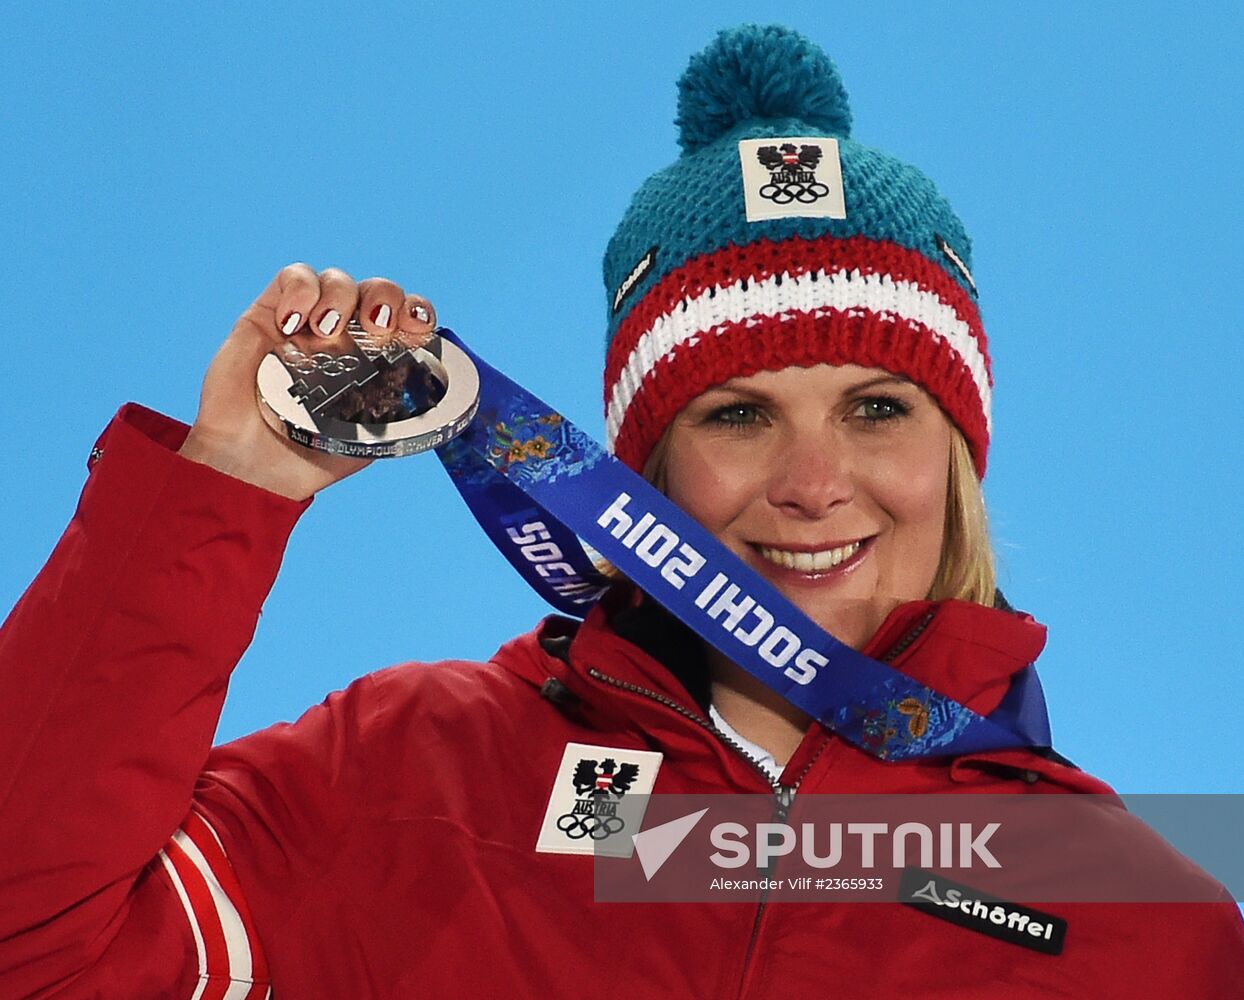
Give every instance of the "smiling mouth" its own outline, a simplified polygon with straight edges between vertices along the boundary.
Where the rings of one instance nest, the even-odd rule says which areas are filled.
[[[860,551],[867,539],[861,539],[838,547],[815,551],[795,551],[764,546],[755,547],[761,556],[767,561],[784,568],[807,574],[824,573],[836,567],[850,559]]]

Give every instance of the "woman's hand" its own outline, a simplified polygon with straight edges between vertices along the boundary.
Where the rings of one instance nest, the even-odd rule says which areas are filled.
[[[407,294],[389,279],[373,278],[357,283],[343,271],[331,268],[317,274],[307,264],[295,263],[283,268],[254,303],[243,313],[211,363],[204,379],[198,414],[180,453],[185,457],[281,495],[301,500],[368,465],[369,461],[316,452],[288,440],[268,426],[258,408],[255,385],[258,367],[267,353],[291,337],[310,353],[344,335],[347,322],[356,313],[365,330],[382,338],[399,332],[418,338],[430,334],[437,322],[431,303],[419,296]]]

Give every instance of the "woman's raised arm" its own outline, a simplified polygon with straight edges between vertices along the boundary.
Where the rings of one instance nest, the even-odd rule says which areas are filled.
[[[356,285],[340,271],[313,272],[303,264],[284,268],[240,319],[208,369],[196,424],[191,429],[134,404],[122,408],[92,451],[91,470],[73,519],[44,567],[0,629],[0,997],[42,995],[62,985],[95,983],[103,955],[139,934],[152,963],[177,967],[125,968],[128,996],[148,995],[136,984],[147,981],[168,989],[198,974],[185,924],[168,916],[181,906],[155,858],[187,816],[195,783],[211,745],[230,673],[247,647],[279,566],[288,535],[314,492],[364,466],[364,462],[314,454],[286,442],[265,425],[254,400],[255,371],[264,354],[285,335],[275,324],[299,312],[298,336],[317,336],[307,326],[335,324],[337,336],[358,304],[370,312],[361,321],[431,327],[430,307],[381,278]],[[159,938],[181,936],[170,947]]]

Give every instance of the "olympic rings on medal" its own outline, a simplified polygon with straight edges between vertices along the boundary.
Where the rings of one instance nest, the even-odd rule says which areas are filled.
[[[558,829],[573,840],[581,839],[586,836],[595,841],[600,841],[621,831],[625,825],[624,820],[616,816],[598,816],[585,814],[567,813],[559,817],[556,824]]]
[[[802,204],[810,204],[829,194],[829,187],[819,182],[806,183],[790,181],[780,183],[772,181],[759,188],[759,195],[778,204],[783,205],[796,201]]]
[[[307,375],[318,371],[329,377],[336,377],[351,373],[359,368],[360,362],[357,357],[347,354],[338,356],[322,352],[318,352],[309,356],[291,345],[287,344],[283,353],[286,365],[301,374]]]

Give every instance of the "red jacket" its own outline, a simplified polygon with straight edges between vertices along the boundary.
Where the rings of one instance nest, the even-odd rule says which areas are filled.
[[[107,430],[72,525],[0,634],[0,997],[264,997],[290,998],[555,996],[724,997],[1244,997],[1244,928],[1234,904],[1044,905],[1069,925],[1062,955],[1040,954],[892,904],[594,903],[591,857],[534,851],[553,780],[568,742],[663,752],[655,792],[762,793],[772,791],[762,772],[715,733],[695,695],[664,664],[619,635],[599,608],[577,632],[558,618],[504,646],[490,662],[401,666],[363,677],[298,720],[210,750],[230,671],[248,644],[300,506],[175,456],[185,428],[131,406]],[[885,764],[813,725],[781,778],[801,792],[1107,792],[1106,786],[1076,770],[1027,751]],[[1039,652],[1044,630],[1027,617],[951,602],[895,663],[984,713],[998,703],[1011,676]],[[869,646],[873,654],[892,645],[926,606],[900,607]]]

